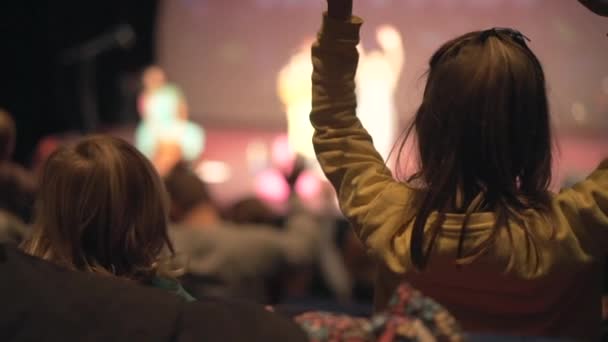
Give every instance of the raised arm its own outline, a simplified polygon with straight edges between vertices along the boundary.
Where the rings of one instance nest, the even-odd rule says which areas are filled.
[[[363,20],[351,16],[352,1],[344,0],[328,0],[328,12],[323,19],[323,24],[317,40],[312,49],[313,71],[313,90],[312,110],[310,118],[315,130],[313,141],[317,157],[325,174],[336,190],[342,211],[354,226],[364,241],[371,232],[360,231],[366,224],[366,217],[378,197],[389,186],[395,184],[390,170],[386,167],[382,158],[374,148],[371,138],[360,122],[356,115],[355,76],[358,59],[357,45],[359,41],[359,29]]]
[[[591,241],[596,247],[601,255],[605,255],[608,250],[608,157],[605,157],[596,170],[589,175],[586,179],[570,188],[562,190],[556,199],[556,205],[559,218],[571,225],[581,240]],[[580,3],[596,14],[601,16],[608,17],[608,0],[579,0]]]
[[[608,157],[599,166],[596,170],[583,181],[568,189],[564,189],[557,197],[558,212],[563,216],[559,217],[563,219],[574,229],[576,234],[582,239],[586,239],[592,241],[597,244],[598,252],[604,255],[608,250]]]
[[[346,21],[350,19],[352,15],[353,5],[353,0],[328,0],[328,13],[327,11],[328,16],[334,19],[342,21]]]

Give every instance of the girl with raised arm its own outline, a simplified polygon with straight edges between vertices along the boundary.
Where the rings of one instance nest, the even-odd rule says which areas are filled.
[[[389,295],[401,280],[406,279],[426,294],[444,304],[468,331],[566,337],[581,340],[597,340],[600,332],[600,290],[604,256],[608,250],[608,160],[604,161],[587,179],[555,195],[548,191],[551,175],[551,134],[544,73],[540,62],[528,46],[524,35],[512,29],[496,28],[468,33],[445,43],[431,57],[423,100],[406,134],[416,137],[419,161],[419,171],[405,181],[395,181],[356,115],[355,74],[357,67],[360,18],[351,16],[352,0],[328,0],[328,10],[312,52],[313,66],[313,97],[311,121],[315,129],[313,141],[318,159],[326,175],[337,191],[341,208],[361,239],[379,262],[376,290],[376,309],[386,308]]]

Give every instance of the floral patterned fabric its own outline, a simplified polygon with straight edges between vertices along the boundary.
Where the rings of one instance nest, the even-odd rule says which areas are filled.
[[[432,299],[425,297],[407,284],[403,284],[397,288],[390,301],[387,310],[373,315],[370,319],[353,317],[325,312],[309,312],[298,316],[294,319],[308,335],[311,342],[366,342],[371,341],[386,342],[393,341],[397,342],[416,341],[464,341],[462,330],[451,314]]]

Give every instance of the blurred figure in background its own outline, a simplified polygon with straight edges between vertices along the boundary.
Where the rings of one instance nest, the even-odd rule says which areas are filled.
[[[374,283],[376,274],[376,266],[372,257],[367,252],[364,245],[357,237],[348,223],[345,219],[342,224],[348,226],[341,232],[340,244],[346,267],[352,279],[352,297],[355,302],[360,303],[367,303],[371,304],[373,301]]]
[[[249,226],[250,225],[263,225],[280,229],[280,219],[266,204],[256,197],[246,197],[232,204],[225,213],[224,215],[227,220],[236,224]]]
[[[39,174],[44,164],[51,154],[62,145],[63,141],[61,137],[49,135],[44,137],[39,140],[34,151],[31,161],[30,167],[33,173]]]
[[[140,97],[138,105],[142,120],[135,133],[135,143],[139,150],[152,160],[161,175],[166,174],[180,159],[192,161],[198,158],[203,151],[205,138],[203,128],[188,120],[188,107],[184,95],[176,85],[168,83],[164,71],[158,66],[150,66],[142,74],[143,91]]]
[[[210,195],[206,186],[195,173],[181,162],[166,176],[165,183],[171,199],[171,217],[175,224],[170,235],[177,252],[182,253],[189,259],[184,285],[196,296],[217,296],[243,298],[261,302],[271,302],[267,286],[285,267],[304,267],[318,262],[323,254],[323,230],[317,217],[313,215],[294,199],[295,204],[291,205],[284,229],[278,230],[267,224],[258,224],[256,215],[246,215],[236,219],[239,223],[228,222],[222,219],[219,208]]]
[[[227,221],[234,223],[236,227],[243,229],[275,229],[278,231],[282,231],[284,227],[284,223],[282,219],[272,211],[272,209],[261,200],[255,197],[246,197],[235,202],[225,211],[224,216]],[[281,262],[277,270],[264,278],[264,289],[265,295],[264,299],[265,303],[273,305],[281,301],[285,294],[285,279],[288,274],[289,266],[286,262]]]
[[[30,230],[29,224],[31,219],[36,188],[35,180],[29,172],[22,168],[11,163],[4,162],[0,164],[0,242],[15,244],[19,244],[29,236]]]
[[[305,39],[296,52],[287,63],[280,71],[277,78],[277,91],[279,98],[284,106],[287,118],[289,145],[294,152],[308,160],[315,160],[315,155],[311,139],[314,131],[310,125],[308,116],[311,109],[312,94],[311,93],[312,83],[310,77],[312,70],[312,64],[310,61],[310,47],[314,40],[313,36]]]
[[[398,126],[398,119],[394,96],[405,62],[405,50],[400,32],[394,27],[390,25],[380,25],[376,31],[376,40],[381,49],[366,51],[361,43],[358,47],[360,53],[359,62],[359,69],[357,73],[357,86],[358,116],[373,138],[374,145],[386,161],[395,141],[395,133]],[[310,161],[316,161],[315,153],[312,144],[313,128],[309,122],[309,114],[311,110],[312,92],[311,94],[312,82],[310,76],[312,72],[312,64],[310,60],[310,47],[314,41],[314,37],[307,37],[279,73],[277,79],[277,90],[279,98],[284,105],[287,117],[289,143],[294,152]]]
[[[268,279],[276,274],[284,262],[304,264],[311,262],[314,252],[315,226],[309,225],[288,228],[286,234],[292,233],[298,237],[292,241],[285,240],[282,233],[265,225],[260,226],[231,223],[222,219],[218,205],[212,199],[205,184],[186,164],[180,163],[165,177],[165,184],[171,200],[171,218],[175,224],[170,235],[177,252],[182,253],[189,259],[186,275],[184,281],[185,286],[197,296],[211,296],[240,298],[263,302],[267,301],[265,284]]]
[[[398,125],[397,109],[395,103],[395,94],[405,61],[405,52],[400,32],[394,27],[390,25],[382,25],[376,29],[376,40],[381,49],[377,50],[366,51],[362,44],[358,44],[359,56],[359,68],[356,75],[356,82],[357,86],[356,93],[358,105],[357,115],[372,137],[374,146],[386,162],[395,140],[395,135]]]
[[[14,121],[8,112],[0,109],[0,242],[15,244],[21,243],[29,234],[29,227],[26,225],[31,221],[32,210],[36,187],[36,183],[33,176],[26,170],[20,166],[11,162],[12,155],[14,150],[16,138],[16,129]]]

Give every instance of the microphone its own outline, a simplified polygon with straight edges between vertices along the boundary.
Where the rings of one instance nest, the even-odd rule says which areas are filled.
[[[128,49],[132,47],[136,40],[136,35],[131,25],[127,24],[124,24],[117,26],[113,33],[114,39],[118,46],[124,49]]]
[[[131,25],[127,24],[120,24],[112,29],[88,41],[67,50],[61,55],[61,60],[65,63],[72,63],[81,60],[91,59],[104,52],[115,48],[128,49],[132,47],[136,40],[136,34]]]

